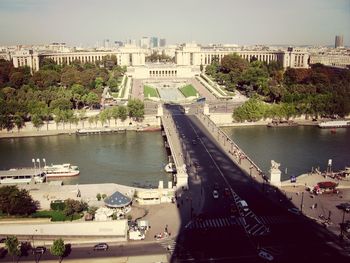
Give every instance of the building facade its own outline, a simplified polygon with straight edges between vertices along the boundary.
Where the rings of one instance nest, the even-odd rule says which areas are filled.
[[[242,58],[251,61],[254,59],[268,63],[275,61],[280,63],[285,68],[289,67],[294,68],[308,68],[308,61],[309,57],[308,53],[302,50],[290,48],[286,51],[255,50],[244,50],[236,48],[228,47],[201,47],[195,44],[186,44],[176,50],[175,55],[175,60],[177,65],[192,65],[197,66],[204,65],[202,66],[210,65],[214,60],[221,62],[222,58],[227,55],[234,53],[238,54]]]
[[[288,48],[288,50],[248,49],[239,48],[234,46],[206,47],[202,47],[196,44],[186,44],[179,47],[171,49],[172,53],[175,57],[175,62],[174,66],[181,67],[194,67],[196,72],[201,65],[205,66],[209,65],[215,60],[220,62],[224,56],[234,53],[238,54],[240,57],[249,61],[257,60],[269,63],[273,61],[279,62],[285,68],[289,67],[294,68],[308,68],[309,64],[309,54],[303,50],[299,49]],[[26,50],[14,52],[12,56],[13,63],[15,67],[26,66],[30,67],[33,73],[39,69],[40,61],[45,58],[49,58],[61,65],[65,64],[69,65],[75,61],[82,63],[94,63],[98,61],[102,61],[104,57],[114,55],[117,59],[118,65],[132,67],[145,66],[145,58],[151,50],[138,47],[131,45],[126,45],[113,50],[95,51],[84,51],[62,52],[49,50],[45,51],[38,51]],[[156,75],[157,71],[151,74]],[[173,69],[169,69],[171,73]]]

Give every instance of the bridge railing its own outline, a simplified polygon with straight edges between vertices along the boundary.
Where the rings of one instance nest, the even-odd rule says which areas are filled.
[[[241,158],[242,156],[249,162],[250,166],[249,169],[253,169],[255,168],[258,173],[262,178],[263,180],[267,181],[267,178],[259,167],[231,138],[222,130],[206,115],[198,111],[197,116],[199,116],[199,119],[202,119],[204,125],[208,124],[208,129],[210,132],[210,126],[215,127],[216,130],[217,128],[218,134],[218,135],[222,135],[226,141],[230,142],[231,146],[231,150],[229,152],[231,155],[235,154],[239,155],[236,157]],[[245,171],[250,174],[251,174],[251,171]],[[218,140],[220,143],[220,140],[218,136]],[[224,145],[225,147],[225,142]]]

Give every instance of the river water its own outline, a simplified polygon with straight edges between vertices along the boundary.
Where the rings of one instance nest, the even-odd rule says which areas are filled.
[[[6,139],[0,139],[0,170],[21,167],[27,167],[32,166],[32,158],[45,158],[48,164],[54,163],[56,164],[68,162],[79,166],[81,175],[64,181],[65,184],[100,183],[116,183],[128,185],[157,186],[159,180],[163,180],[166,187],[167,181],[171,180],[171,176],[165,173],[163,168],[168,159],[161,134],[157,132],[144,133],[128,132],[123,134],[81,136],[71,135]],[[338,129],[334,135],[329,130],[316,127],[306,126],[283,128],[269,128],[262,126],[255,127],[224,128],[225,132],[244,150],[263,171],[267,173],[270,167],[270,161],[274,160],[281,163],[282,178],[287,179],[292,175],[297,176],[319,166],[322,170],[326,169],[328,159],[332,159],[334,170],[344,169],[346,165],[350,166],[350,129]]]
[[[134,132],[130,131],[123,134],[99,135],[80,136],[72,135],[65,135],[42,137],[3,139],[0,140],[0,170],[22,167],[28,167],[33,166],[32,162],[32,158],[40,158],[43,165],[42,158],[46,159],[47,164],[55,163],[53,164],[70,163],[79,166],[80,171],[80,175],[76,177],[67,179],[63,179],[65,184],[100,183],[114,183],[123,184],[131,186],[138,186],[151,187],[158,186],[158,181],[163,179],[165,188],[167,185],[167,181],[172,177],[164,172],[164,167],[168,159],[163,140],[160,132]]]
[[[269,128],[265,126],[258,126],[256,127],[237,127],[223,128],[229,137],[233,139],[254,162],[266,173],[270,168],[270,161],[274,160],[281,163],[282,179],[288,179],[292,176],[297,176],[310,171],[312,167],[318,167],[322,170],[327,169],[328,159],[332,159],[332,165],[334,170],[343,170],[345,166],[350,166],[350,129],[337,129],[335,134],[328,129],[323,129],[313,126],[283,127],[277,128]]]

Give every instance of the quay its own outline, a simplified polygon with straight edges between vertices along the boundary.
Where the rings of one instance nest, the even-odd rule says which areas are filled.
[[[120,129],[103,128],[99,129],[78,129],[76,132],[77,135],[82,135],[99,134],[103,134],[120,133],[125,133],[126,131],[126,129]]]

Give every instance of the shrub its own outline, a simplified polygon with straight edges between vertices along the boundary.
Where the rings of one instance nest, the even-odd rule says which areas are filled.
[[[50,208],[53,210],[63,211],[65,208],[65,204],[64,202],[60,200],[55,200],[57,201],[52,201],[50,205]]]
[[[96,196],[97,200],[100,201],[101,199],[101,194],[99,192]]]
[[[106,194],[102,194],[102,199],[104,199],[108,196]]]

